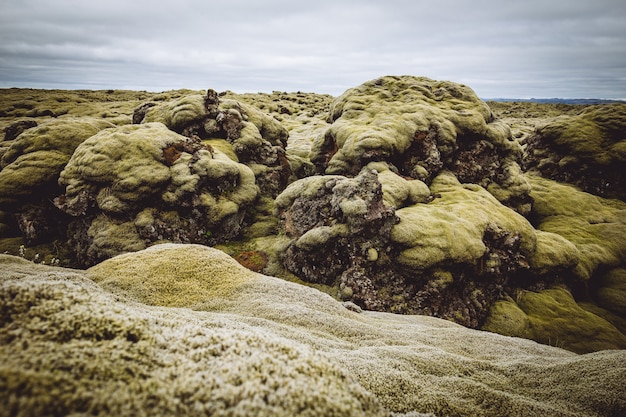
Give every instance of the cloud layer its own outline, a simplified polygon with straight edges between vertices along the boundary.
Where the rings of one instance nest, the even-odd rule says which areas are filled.
[[[309,2],[233,0],[227,1],[179,0],[175,2],[156,0],[89,2],[74,0],[26,0],[0,3],[0,87],[71,88],[121,88],[157,91],[178,88],[229,90],[240,92],[273,91],[308,91],[338,95],[346,89],[381,75],[412,74],[469,84],[481,97],[528,97],[626,98],[626,3],[622,0],[588,0],[507,2],[490,0],[442,0],[437,2],[420,0],[342,0]]]

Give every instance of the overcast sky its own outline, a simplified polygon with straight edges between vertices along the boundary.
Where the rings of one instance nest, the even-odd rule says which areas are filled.
[[[468,84],[482,98],[507,97],[626,98],[626,0],[310,0],[306,1],[284,0],[0,0],[0,87],[60,88],[65,89],[125,89],[159,91],[181,88],[227,90],[238,92],[304,91],[338,95],[347,89],[382,75],[416,75]]]

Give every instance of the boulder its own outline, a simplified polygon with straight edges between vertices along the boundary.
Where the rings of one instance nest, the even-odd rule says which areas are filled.
[[[584,192],[573,186],[561,183],[535,175],[526,175],[532,186],[531,196],[535,202],[530,216],[538,230],[560,236],[558,245],[552,246],[552,260],[560,258],[573,260],[579,258],[572,271],[572,281],[587,283],[593,280],[598,271],[626,263],[626,203],[616,200],[610,200]],[[535,262],[542,264],[546,261],[535,258]]]
[[[137,108],[133,116],[133,123],[161,122],[173,131],[188,137],[205,141],[221,150],[230,149],[227,153],[235,157],[237,161],[248,166],[253,170],[262,193],[274,197],[284,189],[291,174],[290,166],[285,151],[288,134],[287,130],[274,118],[249,105],[233,99],[222,98],[213,90],[208,89],[206,95],[192,94],[176,99],[160,103],[148,102]]]
[[[106,130],[90,138],[79,146],[61,174],[59,182],[65,189],[65,193],[54,200],[57,207],[75,219],[69,224],[69,241],[76,250],[79,263],[88,266],[119,253],[141,249],[152,243],[163,240],[178,242],[211,244],[238,236],[242,227],[246,209],[255,201],[258,191],[253,172],[246,166],[231,159],[223,153],[198,140],[183,136],[170,130],[161,123],[154,122],[138,125],[128,125]]]
[[[166,244],[113,258],[85,271],[37,265],[20,258],[0,254],[3,276],[0,286],[0,394],[6,415],[42,415],[54,410],[55,414],[176,415],[368,416],[477,415],[492,417],[512,415],[537,416],[594,416],[623,415],[626,410],[624,391],[626,350],[613,350],[581,355],[526,340],[477,331],[431,317],[350,311],[331,297],[315,289],[247,271],[222,252],[203,246]]]
[[[330,285],[338,289],[340,298],[353,302],[365,309],[410,314],[426,314],[449,319],[470,327],[478,327],[486,317],[492,304],[502,296],[510,280],[523,282],[529,268],[529,259],[546,258],[549,247],[538,247],[535,229],[523,216],[502,204],[484,188],[473,184],[461,184],[451,172],[442,172],[432,181],[430,189],[420,180],[406,179],[391,171],[385,162],[369,163],[354,179],[338,175],[313,176],[296,181],[277,197],[275,205],[286,235],[292,239],[282,257],[284,267],[305,281]],[[553,268],[572,266],[573,259],[553,260]]]
[[[524,165],[527,170],[538,170],[544,177],[574,185],[589,193],[605,197],[626,200],[626,178],[623,167],[626,160],[626,104],[617,104],[591,106],[584,109],[577,115],[566,115],[558,117],[543,126],[537,128],[534,134],[529,136],[525,141]]]
[[[512,137],[509,127],[494,117],[488,105],[477,97],[468,86],[445,81],[437,81],[422,77],[403,76],[399,77],[385,76],[348,90],[331,104],[329,120],[330,127],[317,138],[311,149],[310,158],[320,173],[354,176],[368,163],[384,161],[393,166],[401,175],[429,183],[443,170],[451,171],[463,182],[478,184],[491,191],[501,201],[524,214],[530,210],[529,188],[519,168],[522,155],[522,148]]]
[[[78,145],[101,130],[115,126],[107,121],[86,117],[43,122],[36,127],[29,124],[22,126],[23,130],[13,141],[0,160],[0,209],[13,213],[21,234],[29,245],[51,240],[62,236],[58,230],[63,228],[61,213],[49,202],[63,192],[58,183],[60,174]]]

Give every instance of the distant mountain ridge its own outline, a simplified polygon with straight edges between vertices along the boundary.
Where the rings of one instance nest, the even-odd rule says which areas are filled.
[[[608,99],[589,99],[559,98],[532,98],[528,99],[510,98],[489,98],[487,99],[483,99],[484,101],[505,102],[527,102],[538,103],[561,104],[571,104],[588,105],[603,104],[622,103],[626,103],[626,100]]]

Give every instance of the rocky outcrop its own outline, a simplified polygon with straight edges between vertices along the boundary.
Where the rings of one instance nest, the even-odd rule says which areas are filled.
[[[77,147],[88,138],[103,129],[113,127],[112,123],[93,118],[79,118],[47,121],[37,126],[29,122],[14,124],[6,131],[8,136],[15,136],[0,160],[0,209],[12,213],[26,244],[31,245],[63,237],[64,220],[56,208],[51,204],[51,200],[63,192],[58,183],[60,174]]]
[[[506,126],[493,117],[487,105],[465,86],[415,77],[383,77],[347,91],[331,104],[330,128],[313,144],[310,156],[320,175],[300,180],[290,186],[275,200],[286,234],[294,240],[283,255],[283,263],[288,270],[307,281],[337,286],[342,299],[354,302],[362,308],[410,314],[426,314],[446,318],[471,327],[478,327],[487,316],[492,303],[504,296],[505,286],[529,270],[529,262],[539,256],[537,241],[534,228],[522,215],[530,211],[530,187],[519,167],[521,149]]]
[[[288,132],[278,121],[255,108],[234,99],[222,98],[213,90],[209,89],[206,95],[192,94],[173,100],[161,103],[151,102],[145,103],[136,109],[133,116],[133,123],[161,122],[170,129],[184,136],[194,139],[204,141],[232,156],[239,162],[251,168],[262,193],[274,197],[284,189],[291,174],[290,166],[285,153]]]
[[[54,200],[57,207],[76,219],[70,222],[68,236],[70,244],[75,248],[78,263],[88,266],[123,252],[139,250],[154,242],[164,241],[211,244],[235,237],[241,230],[246,209],[255,201],[258,191],[253,172],[245,165],[235,162],[223,153],[198,140],[183,136],[170,130],[163,124],[154,122],[138,125],[129,125],[107,130],[91,137],[78,147],[60,177],[60,184],[65,187],[65,193]]]
[[[368,163],[384,161],[393,166],[401,175],[429,183],[444,170],[452,171],[461,182],[478,184],[492,192],[499,200],[525,214],[530,210],[529,187],[518,169],[523,150],[512,137],[508,126],[494,117],[488,105],[477,97],[469,87],[455,83],[408,76],[398,77],[387,76],[370,81],[348,90],[331,104],[329,120],[330,128],[315,141],[310,156],[319,173],[355,175]]]
[[[81,414],[150,415],[217,415],[328,416],[413,416],[480,415],[490,417],[514,415],[535,416],[598,416],[623,415],[626,409],[623,389],[625,350],[580,355],[527,340],[471,330],[437,318],[368,312],[353,313],[326,294],[307,287],[250,272],[223,253],[203,246],[166,244],[113,258],[85,271],[40,266],[16,257],[0,255],[3,277],[0,287],[0,396],[3,415]]]
[[[578,186],[585,191],[600,196],[626,200],[626,179],[623,167],[626,160],[626,104],[611,104],[585,108],[579,115],[563,115],[539,128],[525,140],[524,164],[526,169],[538,170],[544,177]]]

